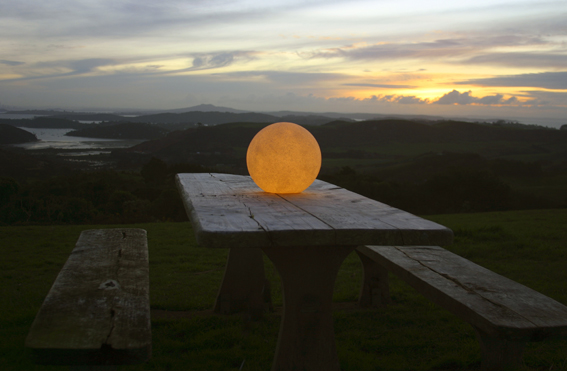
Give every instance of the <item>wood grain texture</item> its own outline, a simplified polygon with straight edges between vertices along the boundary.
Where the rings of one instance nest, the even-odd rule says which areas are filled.
[[[538,292],[469,261],[440,247],[434,246],[361,246],[356,250],[371,258],[404,280],[435,303],[449,310],[475,327],[487,337],[497,337],[529,341],[540,340],[547,337],[567,335],[567,307],[560,303]]]
[[[238,248],[231,248],[227,260],[226,268],[224,274],[214,307],[214,313],[229,314],[246,311],[249,315],[248,319],[255,320],[259,320],[265,311],[273,310],[271,299],[270,282],[266,279],[262,252],[260,249]]]
[[[262,248],[264,252],[274,264],[282,280],[283,298],[284,307],[276,351],[271,371],[312,370],[339,371],[340,365],[337,353],[334,335],[332,301],[334,283],[341,264],[355,246],[329,246],[325,249],[313,246],[296,246],[287,248],[273,247]]]
[[[211,247],[317,246],[380,244],[385,245],[446,245],[452,243],[453,233],[448,228],[317,179],[305,192],[297,194],[272,194],[264,192],[247,176],[202,173],[198,174],[177,174],[177,183],[188,215],[193,224],[197,240],[201,245]]]
[[[148,254],[146,231],[139,229],[100,229],[102,230],[83,230],[75,247],[48,294],[37,315],[26,340],[26,346],[34,351],[36,362],[42,364],[127,364],[143,362],[150,358],[151,350],[151,329],[150,322]]]

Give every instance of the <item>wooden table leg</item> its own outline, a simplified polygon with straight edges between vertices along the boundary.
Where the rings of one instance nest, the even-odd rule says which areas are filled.
[[[526,341],[521,339],[513,340],[509,340],[493,335],[486,334],[486,333],[477,327],[473,326],[477,334],[480,344],[482,360],[481,361],[481,370],[485,371],[508,370],[518,370],[522,368],[522,357],[524,349],[525,349]]]
[[[364,308],[369,307],[376,307],[385,306],[391,303],[389,288],[388,271],[373,260],[356,250],[363,266],[363,282],[361,287],[361,291],[359,295],[359,305]]]
[[[251,318],[255,320],[261,318],[265,310],[271,307],[271,300],[269,282],[266,278],[264,268],[263,255],[261,250],[257,248],[231,248],[228,257],[223,279],[214,307],[214,313],[230,314],[240,312],[248,312]]]
[[[282,281],[284,300],[284,307],[278,341],[272,371],[313,370],[340,371],[340,367],[336,350],[332,312],[332,297],[335,280],[339,269],[344,259],[355,248],[348,246],[335,246],[331,247],[267,247],[262,249],[274,264],[280,275]]]

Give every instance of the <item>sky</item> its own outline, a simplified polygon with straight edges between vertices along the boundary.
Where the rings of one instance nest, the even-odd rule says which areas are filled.
[[[428,1],[408,0],[269,0],[151,0],[1,0],[0,5],[0,107],[83,109],[98,110],[127,109],[174,109],[202,104],[210,104],[254,111],[274,111],[281,110],[385,113],[463,116],[544,117],[567,121],[567,1],[523,0]]]

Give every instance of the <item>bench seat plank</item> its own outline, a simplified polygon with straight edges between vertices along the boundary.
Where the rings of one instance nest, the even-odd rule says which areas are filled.
[[[151,329],[150,320],[148,250],[145,230],[137,229],[100,229],[83,231],[75,247],[48,294],[35,319],[26,340],[26,347],[31,348],[37,363],[42,364],[76,365],[101,364],[128,364],[144,362],[149,359],[151,352]]]
[[[526,341],[540,340],[546,337],[567,335],[567,307],[560,303],[536,291],[484,268],[444,249],[436,246],[362,246],[357,249],[403,279],[431,300],[451,311],[485,333],[494,336],[512,339],[521,339]]]

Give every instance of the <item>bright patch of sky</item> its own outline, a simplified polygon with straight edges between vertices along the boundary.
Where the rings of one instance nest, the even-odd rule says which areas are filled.
[[[384,113],[452,114],[456,112],[471,113],[564,116],[567,111],[567,2],[563,0],[475,1],[359,0],[263,1],[241,0],[72,0],[2,0],[0,11],[0,106],[84,108],[177,108],[206,103],[252,110],[336,110]]]

